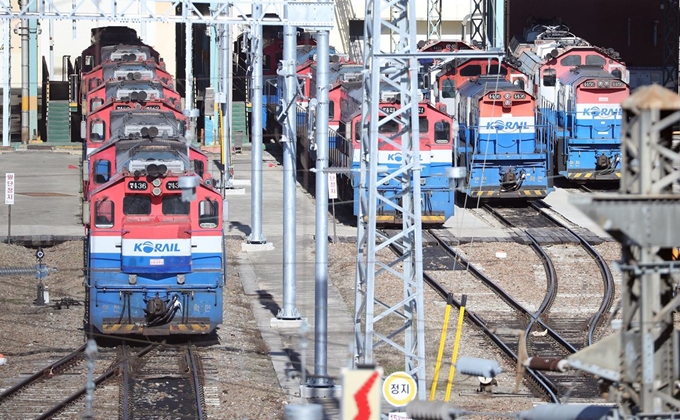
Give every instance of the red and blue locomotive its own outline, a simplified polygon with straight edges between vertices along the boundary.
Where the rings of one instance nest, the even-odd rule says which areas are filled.
[[[208,158],[202,151],[190,145],[184,136],[187,121],[180,111],[180,99],[155,52],[141,60],[137,53],[106,54],[102,50],[115,44],[118,51],[154,49],[136,43],[116,45],[109,36],[107,42],[95,43],[82,53],[89,58],[93,73],[82,71],[80,80],[96,80],[92,84],[80,83],[84,96],[84,182],[83,218],[87,234],[86,275],[86,321],[91,331],[106,334],[141,334],[146,335],[209,334],[222,322],[222,295],[225,278],[226,258],[223,224],[224,203],[208,171]],[[132,76],[108,76],[105,69],[129,69]],[[126,27],[129,39],[138,39]],[[98,33],[106,33],[106,28],[98,28]]]

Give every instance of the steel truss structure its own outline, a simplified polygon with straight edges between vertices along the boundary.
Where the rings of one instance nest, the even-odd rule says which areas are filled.
[[[678,331],[674,331],[673,315],[680,303],[680,296],[677,292],[680,268],[677,261],[672,261],[672,249],[680,245],[680,195],[672,189],[680,187],[680,146],[672,142],[673,126],[680,121],[680,99],[677,94],[657,85],[652,85],[639,88],[630,98],[623,102],[622,157],[622,175],[619,195],[597,195],[580,204],[581,209],[605,227],[609,233],[622,243],[622,324],[618,339],[613,336],[608,344],[603,341],[592,346],[590,367],[585,363],[584,369],[611,381],[610,393],[618,398],[620,410],[626,418],[669,418],[680,409],[680,391],[677,386],[680,380]],[[619,356],[618,365],[611,361]]]
[[[361,126],[360,201],[357,225],[357,239],[354,328],[355,346],[354,364],[376,364],[374,349],[383,345],[404,355],[404,370],[416,380],[419,400],[426,397],[425,370],[425,347],[422,263],[422,245],[420,164],[417,80],[420,59],[487,58],[502,58],[503,51],[482,51],[417,53],[415,1],[366,0],[366,4],[362,122]],[[391,237],[376,228],[376,215],[383,209],[397,210],[395,220],[402,220],[402,228]],[[386,302],[375,296],[375,281],[401,284],[404,289],[400,302]],[[397,168],[380,167],[377,160],[380,143],[392,145],[401,157],[401,166]],[[399,92],[400,108],[392,111],[384,109],[380,111],[385,116],[379,117],[379,107],[381,86],[388,86]],[[381,134],[380,126],[395,121],[402,127],[398,135]],[[389,45],[381,45],[380,33],[390,33],[397,39],[396,48],[390,52]],[[400,184],[400,191],[390,195],[383,194],[379,188],[391,182]],[[385,20],[382,16],[391,16],[391,20]],[[390,249],[396,250],[397,256],[392,253]]]
[[[441,39],[442,15],[442,0],[428,0],[428,25],[427,40],[437,40]]]
[[[680,5],[678,0],[662,0],[661,6],[664,10],[663,24],[664,38],[664,43],[663,82],[663,86],[678,92],[679,39],[680,23]]]
[[[289,25],[314,29],[331,29],[334,25],[334,2],[314,2],[279,0],[260,1],[190,0],[74,0],[69,4],[55,0],[30,0],[23,2],[21,7],[11,0],[0,0],[0,19],[17,19],[106,21],[120,24],[154,22],[164,23],[219,24],[229,24]],[[256,19],[251,18],[252,6],[261,6],[262,16]],[[199,10],[198,4],[212,5],[209,14]],[[158,12],[156,5],[169,5],[165,12]],[[176,15],[176,9],[181,9],[184,13]],[[292,15],[293,19],[285,18]]]
[[[389,1],[379,0],[366,0],[364,65],[364,95],[362,112],[360,198],[357,238],[357,263],[355,317],[355,363],[374,364],[374,347],[385,343],[405,355],[405,371],[417,380],[419,399],[425,398],[425,360],[423,302],[419,143],[418,134],[417,58],[415,2],[406,0]],[[402,230],[390,237],[378,232],[375,220],[379,209],[393,207],[403,221]],[[379,180],[378,143],[392,144],[401,156],[403,165],[391,173],[383,173]],[[400,92],[401,108],[378,119],[381,83],[392,86]],[[403,299],[399,302],[382,302],[374,297],[374,286],[378,279],[403,284]],[[397,42],[394,55],[381,46],[380,35],[384,29],[397,35]],[[394,120],[402,126],[400,139],[380,133],[380,126]],[[395,195],[387,196],[379,191],[379,186],[397,181],[402,188]],[[389,331],[391,323],[376,325],[388,317],[400,320],[397,330]],[[389,247],[395,247],[400,255],[391,259]],[[391,21],[383,20],[382,16],[393,16]]]

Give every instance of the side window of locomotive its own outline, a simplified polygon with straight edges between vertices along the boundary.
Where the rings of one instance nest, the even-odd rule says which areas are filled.
[[[435,143],[442,144],[448,143],[450,141],[451,127],[449,122],[443,121],[435,122],[434,127]]]
[[[202,228],[216,228],[218,225],[218,205],[217,201],[207,199],[199,202],[199,226]]]
[[[582,63],[581,56],[576,55],[573,55],[565,57],[561,60],[560,59],[560,64],[564,66],[580,66]]]
[[[470,65],[465,67],[460,70],[460,75],[463,76],[478,76],[482,74],[482,70],[481,65]]]
[[[610,73],[615,77],[621,79],[622,77],[622,73],[620,69],[615,69]]]
[[[101,98],[92,98],[90,102],[90,112],[92,112],[102,105],[103,101]]]
[[[96,87],[98,83],[98,79],[93,77],[88,82],[88,90],[90,90]]]
[[[114,217],[114,212],[115,206],[113,202],[109,200],[106,199],[102,200],[97,200],[95,206],[95,226],[99,228],[109,228],[113,227]]]
[[[203,179],[204,171],[204,162],[200,160],[196,159],[197,160],[193,160],[193,166],[194,170],[199,177]]]
[[[151,212],[151,199],[149,196],[139,195],[128,195],[124,197],[123,202],[123,215],[149,215]]]
[[[163,197],[162,203],[162,213],[165,215],[189,215],[189,202],[183,202],[180,195],[170,195]]]
[[[602,56],[596,55],[587,55],[586,58],[586,65],[594,65],[601,66],[605,67],[606,61]]]
[[[102,184],[108,181],[110,177],[111,169],[111,163],[107,160],[97,160],[94,164],[94,184]]]
[[[427,117],[419,117],[419,132],[420,134],[424,134],[428,133],[428,127],[429,123]]]
[[[442,82],[442,98],[455,98],[456,94],[455,87],[455,83],[453,80],[449,79],[444,79]]]
[[[96,142],[100,142],[104,140],[105,127],[105,123],[102,121],[93,121],[90,126],[90,141]]]
[[[328,118],[329,120],[333,120],[335,117],[335,102],[333,101],[329,101],[328,112]]]
[[[359,119],[354,125],[354,131],[353,135],[354,139],[357,143],[361,141],[361,122]]]
[[[554,87],[556,84],[556,70],[554,69],[545,69],[543,72],[543,85],[547,87]]]

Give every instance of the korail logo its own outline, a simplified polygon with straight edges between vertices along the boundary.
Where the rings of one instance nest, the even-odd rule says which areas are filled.
[[[486,127],[488,130],[505,131],[511,132],[519,130],[524,130],[529,128],[528,122],[524,121],[510,121],[496,120],[488,122]]]
[[[593,118],[610,118],[614,117],[614,118],[622,116],[622,108],[606,108],[595,106],[587,107],[583,109],[584,116],[589,116]]]
[[[401,162],[403,158],[401,154],[402,153],[390,153],[392,154],[388,154],[387,159],[389,161],[397,162]]]
[[[146,241],[142,243],[136,243],[134,246],[134,252],[143,252],[148,254],[152,253],[171,252],[176,252],[180,251],[179,244],[175,243],[157,243],[155,244],[150,241]]]

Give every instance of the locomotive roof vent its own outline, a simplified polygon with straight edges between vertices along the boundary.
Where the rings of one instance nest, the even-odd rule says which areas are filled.
[[[398,92],[381,92],[380,95],[380,99],[382,102],[386,102],[395,103],[399,102],[400,97],[400,93]]]
[[[184,172],[185,166],[183,162],[179,160],[130,160],[128,170],[133,173],[141,175],[142,174],[146,174],[150,176],[159,176],[168,173],[173,173],[178,174]]]
[[[159,91],[155,89],[143,90],[123,89],[119,89],[117,92],[116,99],[120,100],[139,101],[144,101],[149,98],[160,97]]]
[[[153,138],[160,137],[166,137],[170,136],[177,135],[176,131],[173,126],[166,124],[162,124],[150,126],[147,124],[126,124],[124,129],[124,133],[126,137],[137,135],[137,136]]]
[[[346,73],[342,75],[342,80],[345,82],[349,82],[360,81],[362,77],[361,73]]]

